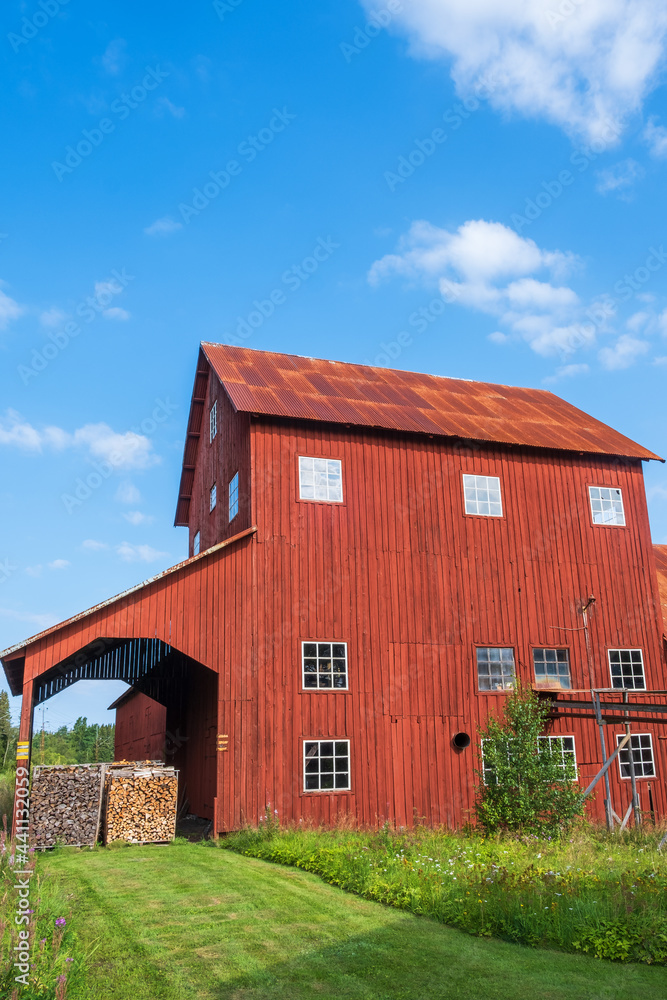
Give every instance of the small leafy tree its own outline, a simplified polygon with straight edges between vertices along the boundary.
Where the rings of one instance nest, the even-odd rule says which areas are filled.
[[[503,719],[491,715],[486,727],[478,729],[482,742],[482,766],[474,772],[480,780],[475,807],[478,820],[485,831],[509,830],[546,834],[569,828],[584,809],[583,793],[576,779],[575,765],[568,755],[563,755],[558,742],[540,738],[545,733],[549,712],[549,703],[540,701],[532,690],[519,687],[505,699]]]

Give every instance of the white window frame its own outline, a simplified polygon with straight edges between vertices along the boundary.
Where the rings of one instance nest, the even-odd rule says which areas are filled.
[[[336,640],[302,640],[301,647],[302,689],[307,692],[316,692],[321,691],[332,692],[349,690],[348,651],[347,643]],[[334,660],[344,660],[344,672],[334,671]],[[333,657],[333,646],[342,646],[345,654],[341,657]],[[316,671],[306,671],[306,660],[310,662],[315,661]],[[315,656],[305,654],[307,646],[316,646]],[[315,677],[318,682],[313,686],[307,686],[306,677],[310,678]],[[334,678],[343,676],[345,684],[339,685],[334,685]],[[320,669],[320,663],[330,662],[330,670]],[[320,682],[323,677],[329,677],[332,682],[328,686]],[[330,653],[320,652],[321,646],[329,646]]]
[[[479,693],[514,690],[516,683],[516,660],[514,647],[499,647],[475,646],[475,663],[477,674],[477,685]],[[494,687],[491,686],[491,681],[492,675],[489,668],[488,681],[489,679],[489,687],[483,687],[480,681],[480,674],[479,670],[480,664],[479,653],[484,650],[496,650],[501,654],[497,660],[489,658],[485,661],[488,665],[495,663],[499,663],[501,668],[499,673],[501,684]],[[505,673],[502,669],[502,664],[510,661],[507,657],[503,658],[502,653],[510,650],[512,654],[512,684],[505,683],[506,679]]]
[[[588,490],[592,521],[594,525],[613,527],[626,526],[625,514],[622,494],[622,490],[618,487],[606,486],[589,486]],[[604,504],[615,504],[620,504],[620,513],[612,508],[607,508],[607,512],[614,515],[613,520],[606,516]],[[600,510],[595,509],[594,503],[599,504]],[[593,496],[594,492],[598,492],[598,496]]]
[[[326,737],[322,738],[303,739],[303,790],[305,794],[330,794],[334,792],[347,792],[351,790],[351,773],[350,740],[345,738]],[[306,768],[310,752],[308,748],[314,745],[318,746],[318,760],[322,759],[319,750],[322,745],[329,743],[334,744],[333,762],[334,772],[311,771],[307,773]],[[336,773],[347,773],[347,785],[329,788],[321,788],[322,773],[334,773],[334,787],[336,783]],[[346,744],[347,749],[345,755],[339,757],[347,756],[347,770],[343,772],[336,772],[336,744]],[[318,779],[318,788],[307,788],[307,779],[313,777],[316,772]]]
[[[565,763],[566,755],[571,756],[574,761],[575,771],[573,780],[578,780],[578,765],[576,757],[576,743],[574,734],[559,734],[553,735],[540,736],[537,739],[538,751],[539,753],[539,743],[544,740],[555,741],[561,741],[561,756],[563,761],[563,772],[565,772]],[[483,738],[480,742],[480,749],[482,765],[482,775],[484,785],[488,785],[487,776],[494,773],[494,769],[485,762],[484,755],[484,744],[489,741]],[[565,749],[562,744],[565,739],[573,741],[571,749]],[[511,760],[512,753],[510,745],[507,749],[508,765]]]
[[[532,651],[533,667],[533,671],[535,682],[538,687],[548,687],[557,688],[560,690],[571,690],[572,686],[571,667],[569,649],[564,647],[533,647]],[[550,653],[548,652],[562,653],[566,653],[567,673],[568,684],[564,685],[561,681],[561,673],[557,670],[556,676],[550,676],[547,670],[544,678],[538,679],[535,657],[535,653]],[[559,661],[557,657],[552,663],[558,668],[563,661]],[[549,661],[545,659],[544,664],[545,668],[549,665]]]
[[[608,649],[608,661],[612,688],[620,689],[627,688],[631,690],[646,690],[646,680],[645,667],[643,657],[643,650],[640,648],[615,648],[613,649]],[[621,662],[621,684],[617,684],[612,669],[612,654],[616,653],[639,653],[639,660],[641,664],[642,672],[642,681],[641,685],[634,683],[635,679],[633,671],[632,678],[633,684],[626,683],[626,679],[623,673],[623,665]]]
[[[199,529],[195,534],[193,538],[193,556],[197,556],[200,552],[201,538],[201,532]]]
[[[217,483],[215,483],[210,487],[209,500],[209,513],[211,513],[215,508],[217,504]]]
[[[538,737],[538,751],[540,741],[548,741],[552,743],[560,743],[560,754],[562,762],[560,766],[563,771],[563,775],[565,775],[566,765],[566,759],[571,758],[574,764],[574,775],[573,780],[578,780],[578,765],[576,755],[576,743],[574,734],[551,734]],[[563,744],[564,740],[571,740],[571,748],[565,748]]]
[[[238,515],[239,507],[239,473],[237,471],[229,482],[229,523]]]
[[[209,417],[209,425],[210,443],[213,441],[217,434],[217,399],[210,408]]]
[[[343,503],[342,460],[318,456],[308,456],[298,455],[299,499],[314,502]],[[304,490],[307,492],[312,490],[313,496],[304,495]],[[312,478],[311,484],[303,481],[308,478]],[[331,483],[332,478],[337,479],[338,483]],[[332,492],[340,494],[331,496]],[[338,485],[339,489],[334,488]]]
[[[462,473],[462,479],[464,502],[464,508],[466,515],[488,517],[503,517],[502,489],[500,478],[495,476],[490,476],[468,473]],[[489,511],[480,510],[480,505],[487,504],[490,509],[492,505],[500,509]],[[495,497],[497,493],[497,499],[491,500],[490,495],[492,491]],[[468,495],[474,492],[474,496]]]
[[[635,773],[636,780],[647,779],[655,779],[657,775],[655,758],[653,748],[652,733],[632,733],[629,746],[627,745],[618,755],[618,759],[619,773],[621,780],[631,780],[629,769],[629,753],[632,749]],[[644,760],[637,761],[634,757],[635,750],[641,754],[642,749],[646,749],[646,747],[642,748],[641,742],[635,748],[633,740],[648,739],[648,749],[650,753],[650,762],[652,769],[652,773],[648,774],[644,773]],[[616,734],[617,747],[625,735],[625,733]],[[628,767],[628,773],[624,776],[623,771],[624,767]],[[642,773],[638,772],[640,767]]]

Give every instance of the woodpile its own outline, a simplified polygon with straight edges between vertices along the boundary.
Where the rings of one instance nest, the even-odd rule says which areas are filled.
[[[100,824],[104,770],[105,764],[73,765],[34,766],[30,797],[30,815],[31,843],[38,848],[51,847],[58,843],[74,846],[94,846],[98,837]]]
[[[178,772],[157,762],[146,761],[142,764],[127,762],[119,762],[108,767],[105,781],[104,844],[120,839],[133,843],[168,842],[175,836],[178,790]]]

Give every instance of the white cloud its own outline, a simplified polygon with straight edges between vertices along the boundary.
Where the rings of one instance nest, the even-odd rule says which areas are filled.
[[[41,576],[44,567],[40,564],[33,566],[29,566],[25,568],[25,573],[29,576],[33,578],[37,578]]]
[[[62,559],[56,559],[48,564],[48,568],[52,570],[59,570],[64,569],[70,566],[71,564],[68,560]]]
[[[185,115],[185,109],[186,108],[174,105],[167,97],[161,97],[156,103],[156,114],[160,115],[163,109],[165,110],[174,117],[180,119]]]
[[[86,550],[93,551],[98,551],[108,549],[108,545],[106,543],[92,539],[87,539],[82,542],[82,548]]]
[[[5,330],[11,321],[21,316],[25,309],[9,296],[0,288],[0,330]]]
[[[650,117],[643,131],[642,136],[648,147],[651,154],[657,158],[663,158],[667,157],[667,127],[656,124],[658,118]]]
[[[154,518],[139,511],[131,511],[123,514],[123,516],[131,525],[138,526],[142,524],[150,524]]]
[[[588,374],[590,370],[589,365],[584,363],[580,364],[575,363],[558,367],[554,374],[543,379],[544,383],[554,383],[564,378],[577,377],[583,375]]]
[[[387,255],[374,263],[369,272],[369,281],[374,285],[396,274],[412,281],[437,286],[446,302],[455,302],[498,317],[514,336],[526,341],[540,355],[570,354],[582,346],[588,346],[595,340],[595,327],[581,322],[583,308],[576,293],[570,287],[543,278],[557,280],[580,265],[575,255],[557,250],[542,250],[533,240],[522,237],[501,223],[470,219],[454,232],[438,228],[424,221],[415,222],[400,241],[397,253]],[[497,329],[490,338],[494,343],[503,344],[512,338]]]
[[[40,630],[48,628],[58,622],[58,618],[52,614],[47,613],[39,614],[22,612],[9,608],[0,607],[0,616],[36,626]]]
[[[597,192],[604,195],[611,193],[615,193],[624,200],[628,200],[629,196],[628,192],[632,189],[636,182],[644,176],[645,171],[638,162],[630,158],[619,162],[608,168],[597,172],[598,181],[596,185]]]
[[[622,121],[640,110],[644,98],[656,86],[663,62],[667,29],[667,8],[654,0],[585,0],[567,5],[541,0],[409,0],[395,16],[393,22],[405,31],[411,40],[411,55],[448,61],[459,93],[468,94],[482,81],[488,82],[491,104],[498,109],[552,122],[567,132],[590,140],[609,135],[610,122],[618,132]],[[376,0],[361,0],[369,12],[377,8]]]
[[[138,504],[141,500],[141,495],[139,490],[132,483],[124,482],[119,485],[114,498],[119,502],[125,504]]]
[[[111,41],[108,45],[101,59],[102,66],[107,73],[111,75],[118,75],[124,67],[126,59],[126,40],[119,38]]]
[[[626,334],[619,337],[613,346],[600,349],[598,355],[603,367],[610,371],[626,369],[631,366],[643,355],[649,350],[649,343]]]
[[[106,318],[121,321],[126,321],[130,319],[131,314],[126,310],[120,307],[112,307],[103,311],[102,315]]]
[[[117,553],[124,561],[131,562],[153,562],[168,556],[168,553],[158,551],[147,544],[134,545],[124,541],[116,549]]]
[[[54,328],[59,326],[64,322],[67,317],[63,311],[56,307],[53,307],[42,312],[40,316],[40,321],[42,325],[48,328]]]
[[[157,463],[159,459],[153,452],[153,445],[146,436],[130,431],[123,433],[114,432],[106,423],[88,424],[70,433],[58,427],[52,426],[39,430],[26,421],[15,410],[8,410],[4,418],[0,418],[0,445],[15,446],[27,451],[41,452],[45,449],[58,451],[67,448],[84,448],[88,453],[89,457],[107,462],[116,469],[145,469]]]
[[[181,229],[183,224],[168,216],[164,216],[156,220],[150,225],[144,229],[144,233],[150,236],[166,236]]]

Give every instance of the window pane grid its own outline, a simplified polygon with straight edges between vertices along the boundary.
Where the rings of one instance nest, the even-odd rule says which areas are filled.
[[[502,517],[502,507],[500,481],[499,477],[491,477],[463,474],[465,509],[466,514]]]
[[[616,488],[600,487],[589,487],[589,492],[593,522],[597,524],[610,525],[626,525],[621,490]]]
[[[557,765],[562,772],[563,781],[567,778],[568,772],[568,764],[572,765],[575,779],[577,775],[577,766],[574,736],[567,736],[551,735],[538,737],[538,751],[541,744],[545,746],[545,741],[549,741],[552,752],[556,754]]]
[[[304,742],[303,746],[304,760],[304,791],[350,790],[349,740],[313,740]]]
[[[302,642],[302,665],[303,687],[309,689],[347,689],[348,685],[347,668],[347,643],[315,642]]]
[[[513,648],[477,648],[476,652],[477,658],[478,686],[480,690],[513,690],[515,676],[514,653]]]
[[[210,490],[210,503],[209,507],[210,513],[216,507],[217,499],[217,485],[214,483]]]
[[[611,679],[613,688],[645,689],[645,682],[642,649],[617,649],[608,651]]]
[[[231,522],[238,513],[239,505],[239,474],[237,472],[229,483],[229,521]]]
[[[215,437],[217,433],[217,400],[213,405],[210,410],[209,418],[210,424],[210,442],[212,442]]]
[[[304,499],[335,502],[342,502],[342,462],[338,460],[299,456],[299,478],[300,498]]]
[[[655,769],[653,757],[652,738],[650,734],[632,734],[630,741],[630,748],[626,746],[619,754],[619,763],[621,778],[630,779],[630,760],[629,755],[631,747],[635,774],[636,777],[655,777]],[[617,734],[617,746],[623,738],[623,734]]]
[[[569,651],[565,649],[533,649],[533,656],[534,670],[536,683],[555,686],[565,689],[571,688],[571,682],[569,658]]]

